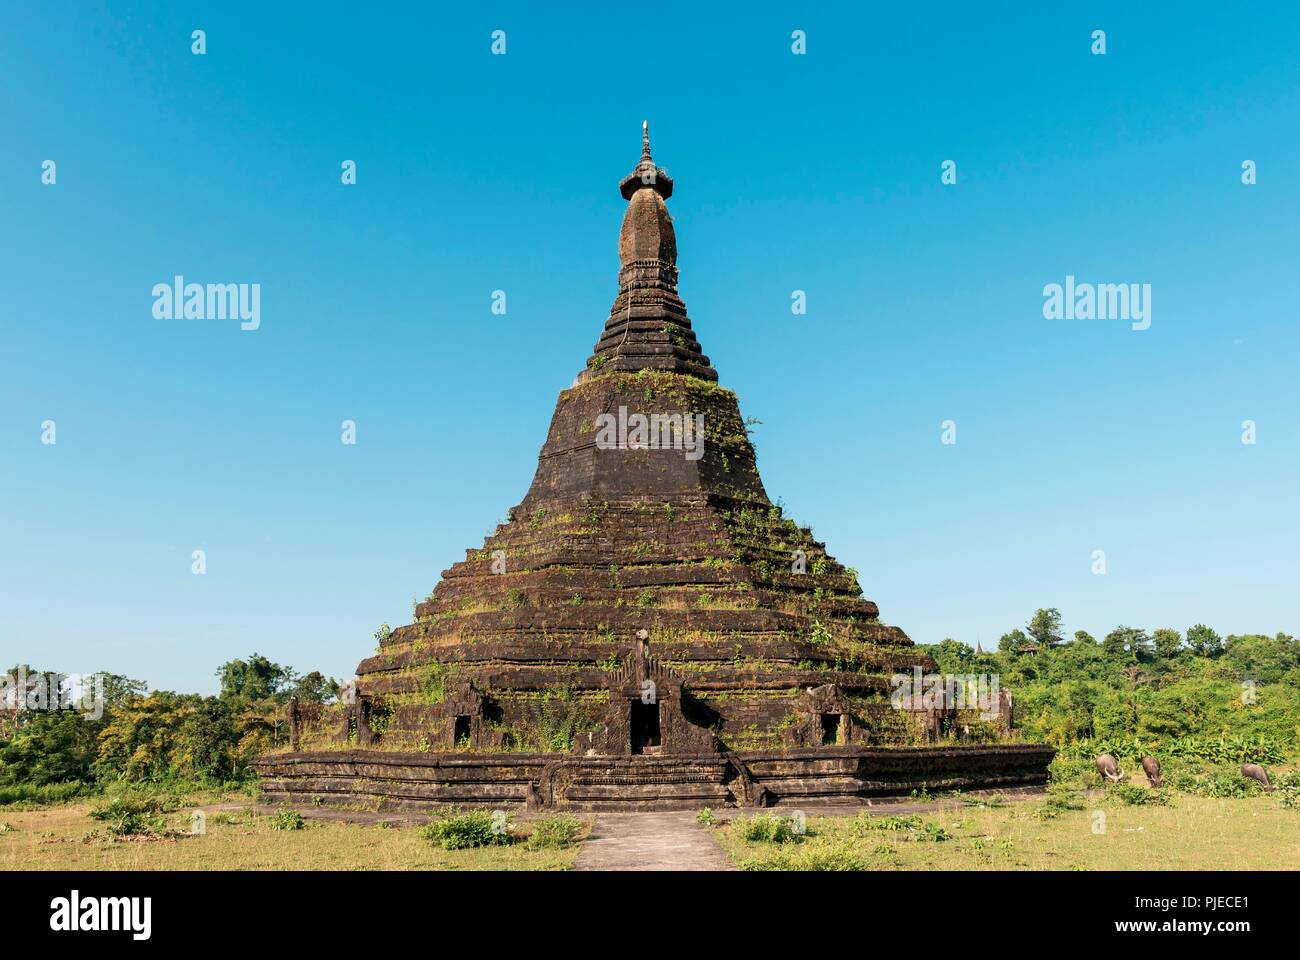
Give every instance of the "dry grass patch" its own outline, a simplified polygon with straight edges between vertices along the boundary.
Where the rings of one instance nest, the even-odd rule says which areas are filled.
[[[0,831],[0,871],[69,869],[86,870],[329,870],[348,869],[403,870],[569,870],[579,847],[531,848],[524,843],[450,851],[431,845],[418,830],[305,819],[300,829],[287,829],[273,817],[257,816],[249,812],[207,813],[205,835],[188,835],[190,807],[166,816],[165,834],[114,838],[89,816],[92,803],[74,803],[27,811],[0,810],[0,821],[10,828]]]

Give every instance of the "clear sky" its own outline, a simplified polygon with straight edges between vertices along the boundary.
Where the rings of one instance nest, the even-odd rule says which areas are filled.
[[[650,119],[655,159],[672,173],[682,291],[702,345],[756,427],[760,468],[769,492],[859,574],[866,595],[919,643],[950,637],[987,646],[1042,605],[1061,608],[1067,630],[1208,623],[1223,633],[1300,631],[1296,262],[1300,207],[1300,19],[1295,3],[1257,4],[833,4],[473,5],[158,3],[8,4],[0,18],[0,659],[77,672],[109,668],[161,687],[212,692],[218,663],[256,650],[297,668],[350,676],[381,621],[395,625],[525,494],[557,395],[585,362],[616,292],[619,181],[637,162],[642,118]],[[180,274],[193,281],[261,283],[261,322],[154,320],[151,288]],[[1152,284],[1152,323],[1043,319],[1043,286],[1079,281]],[[191,30],[206,30],[207,54],[191,54]],[[1106,55],[1090,54],[1092,30],[1106,30]],[[357,422],[357,444],[340,443],[342,420]],[[957,185],[940,184],[943,161],[957,162]],[[356,161],[357,184],[340,184],[342,161]],[[806,290],[807,315],[791,314],[793,290]],[[1258,184],[1242,185],[1242,161],[1256,161]],[[494,29],[506,31],[506,55],[489,52]],[[507,315],[490,312],[495,289],[507,291]],[[793,30],[807,31],[807,54],[791,53]],[[957,444],[941,444],[942,421],[956,421]],[[42,161],[55,160],[57,183],[42,185]],[[1245,419],[1257,422],[1257,444],[1241,443]],[[44,420],[56,421],[57,444],[41,443]],[[207,551],[207,574],[190,572],[197,549]],[[1093,550],[1106,551],[1106,574],[1093,574]]]

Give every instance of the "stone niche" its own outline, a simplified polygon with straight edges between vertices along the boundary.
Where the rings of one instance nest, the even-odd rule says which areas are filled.
[[[462,680],[449,692],[442,703],[444,717],[441,731],[434,730],[434,741],[446,749],[453,751],[462,749],[483,750],[496,750],[502,747],[502,734],[491,729],[486,722],[485,712],[488,705],[485,696],[468,680]]]
[[[827,684],[822,686],[808,688],[795,704],[796,722],[783,733],[786,746],[797,747],[844,746],[853,742],[855,729],[848,698],[837,684]]]
[[[604,712],[601,729],[576,735],[572,752],[578,756],[667,756],[718,752],[718,740],[706,723],[705,708],[686,693],[684,679],[649,653],[645,630],[639,631],[636,645],[607,683],[609,703]]]

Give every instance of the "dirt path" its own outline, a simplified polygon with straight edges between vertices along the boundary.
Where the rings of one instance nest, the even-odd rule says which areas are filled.
[[[574,864],[573,870],[655,870],[724,871],[737,869],[709,834],[708,829],[697,824],[694,812],[642,812],[629,814],[595,813],[593,828]]]

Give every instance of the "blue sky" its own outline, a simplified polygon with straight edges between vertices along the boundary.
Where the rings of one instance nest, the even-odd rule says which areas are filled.
[[[950,637],[987,646],[1042,605],[1060,607],[1068,630],[1209,623],[1221,632],[1300,630],[1296,255],[1300,216],[1300,16],[1293,4],[1134,6],[1129,4],[897,6],[776,4],[616,6],[324,5],[314,14],[262,4],[87,4],[7,8],[0,37],[0,210],[0,658],[77,672],[108,668],[167,688],[214,691],[216,665],[255,650],[299,668],[350,676],[381,620],[395,624],[526,492],[556,398],[588,356],[616,292],[619,181],[637,162],[641,120],[649,117],[656,160],[673,174],[682,291],[704,349],[757,427],[758,460],[769,492],[859,574],[866,594],[919,643]],[[200,282],[260,282],[262,327],[247,333],[235,322],[154,320],[150,288],[178,274]],[[1152,284],[1152,325],[1043,319],[1042,287],[1065,279]],[[1107,55],[1089,54],[1092,30],[1107,31]],[[207,55],[190,54],[191,30],[207,31]],[[357,161],[358,184],[340,185],[340,163]],[[793,289],[807,291],[808,315],[790,314]],[[506,30],[507,55],[489,54],[492,30]],[[357,421],[357,445],[340,444],[342,420]],[[791,55],[792,30],[807,31],[807,55]],[[1258,444],[1240,443],[1242,420],[1257,421]],[[507,291],[507,315],[490,313],[492,290]],[[957,445],[939,443],[944,419],[957,421]],[[194,549],[207,551],[208,574],[191,575]],[[40,443],[44,420],[57,421],[57,445]],[[946,159],[957,161],[957,185],[939,183]],[[1257,162],[1258,184],[1240,183],[1245,159]],[[45,159],[57,161],[57,184],[40,183]],[[1091,573],[1096,549],[1106,551],[1107,574]]]

